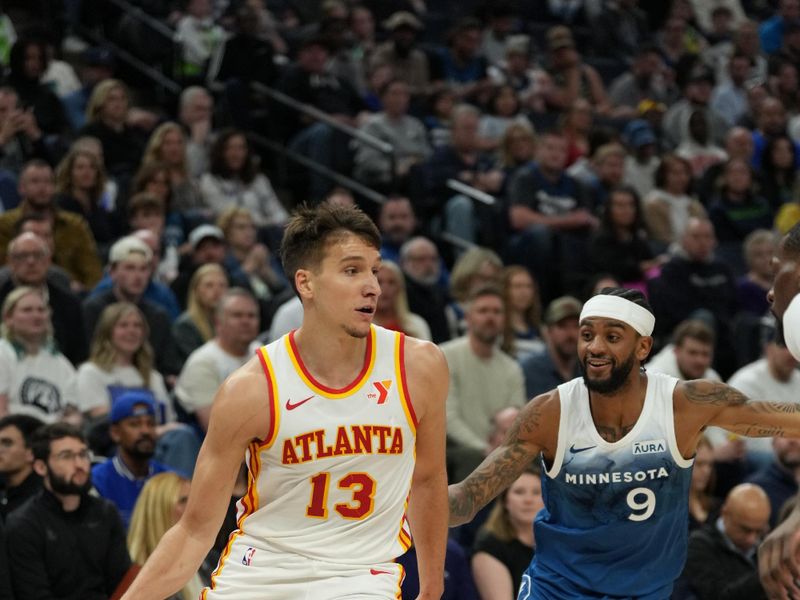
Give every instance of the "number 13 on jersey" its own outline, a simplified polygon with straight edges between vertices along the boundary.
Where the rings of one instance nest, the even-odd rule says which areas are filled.
[[[366,518],[372,513],[374,506],[374,497],[376,489],[376,481],[366,473],[362,472],[353,472],[346,475],[337,481],[337,488],[341,490],[348,490],[349,502],[338,502],[333,505],[333,509],[344,519],[359,520]],[[311,489],[310,501],[306,510],[306,515],[313,518],[328,519],[328,498],[330,487],[330,473],[322,472],[310,477]]]

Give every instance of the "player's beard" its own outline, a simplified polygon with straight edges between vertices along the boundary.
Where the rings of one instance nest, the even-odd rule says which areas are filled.
[[[598,380],[591,380],[587,374],[588,369],[586,363],[590,357],[587,356],[581,364],[584,382],[587,388],[592,391],[605,395],[611,394],[617,391],[626,385],[630,373],[633,368],[636,353],[632,352],[628,358],[621,364],[617,365],[613,359],[610,359],[612,364],[611,373],[606,379]]]

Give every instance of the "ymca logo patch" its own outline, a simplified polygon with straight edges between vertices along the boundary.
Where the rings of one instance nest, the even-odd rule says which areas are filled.
[[[633,447],[633,455],[639,455],[667,452],[667,445],[664,439],[659,439],[657,440],[647,440],[634,442]]]
[[[255,553],[256,549],[252,547],[248,547],[243,556],[242,560],[242,564],[246,566],[251,566],[252,559]]]

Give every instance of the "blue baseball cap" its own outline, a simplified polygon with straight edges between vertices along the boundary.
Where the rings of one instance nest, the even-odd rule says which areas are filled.
[[[111,411],[110,422],[115,423],[130,417],[145,415],[155,416],[156,412],[156,406],[152,394],[144,391],[130,391],[122,394],[114,400]]]

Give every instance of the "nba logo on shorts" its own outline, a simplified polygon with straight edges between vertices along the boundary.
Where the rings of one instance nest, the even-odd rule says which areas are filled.
[[[242,564],[246,566],[250,566],[256,549],[252,547],[248,547],[243,556],[242,560]]]

